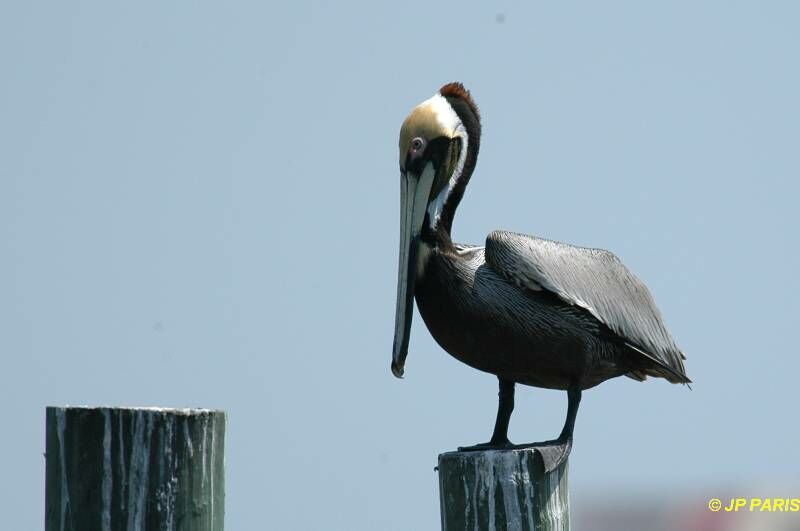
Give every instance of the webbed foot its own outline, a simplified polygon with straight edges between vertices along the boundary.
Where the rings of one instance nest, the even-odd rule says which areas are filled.
[[[497,441],[491,441],[470,446],[462,447],[458,447],[459,452],[483,451],[488,450],[505,450],[514,449],[515,445],[507,439]]]

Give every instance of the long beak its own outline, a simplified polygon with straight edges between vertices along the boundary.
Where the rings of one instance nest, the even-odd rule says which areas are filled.
[[[402,378],[404,371],[404,366],[407,355],[413,312],[413,301],[419,242],[429,197],[435,174],[434,166],[429,162],[419,176],[407,171],[401,175],[401,223],[395,328],[391,370],[395,377]]]

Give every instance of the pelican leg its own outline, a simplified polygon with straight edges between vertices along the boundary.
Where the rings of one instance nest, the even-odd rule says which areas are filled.
[[[557,439],[547,441],[516,445],[509,442],[507,435],[510,417],[514,407],[514,382],[499,378],[499,397],[498,412],[494,432],[492,438],[489,442],[467,447],[459,447],[457,451],[475,451],[495,449],[535,449],[541,455],[545,472],[551,472],[565,462],[571,452],[573,431],[582,393],[578,386],[573,386],[568,389],[568,408],[565,423],[561,433]]]
[[[579,406],[581,400],[582,392],[579,387],[570,387],[568,390],[568,408],[566,421],[561,433],[557,441],[561,442],[565,442],[572,439],[575,422]]]
[[[499,382],[498,403],[498,409],[495,426],[492,437],[489,444],[496,447],[504,447],[511,444],[508,438],[508,429],[511,415],[514,408],[514,403],[515,385],[513,381],[506,380],[498,378]]]
[[[498,403],[498,411],[494,431],[490,442],[467,447],[459,447],[458,451],[475,451],[489,449],[493,449],[514,448],[507,436],[510,418],[514,408],[514,382],[498,377],[499,382]]]
[[[558,467],[566,461],[571,452],[573,433],[576,418],[581,398],[582,393],[579,387],[573,386],[568,389],[568,406],[567,415],[564,426],[561,433],[557,439],[543,442],[515,445],[511,447],[515,449],[536,449],[542,457],[543,464],[545,472],[550,472]]]

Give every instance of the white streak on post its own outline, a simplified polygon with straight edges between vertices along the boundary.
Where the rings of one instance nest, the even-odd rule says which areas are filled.
[[[59,452],[61,471],[61,490],[60,494],[61,498],[61,509],[60,530],[64,531],[67,509],[70,505],[69,494],[69,485],[67,480],[66,471],[65,446],[64,442],[65,434],[65,409],[56,409],[57,430],[59,447]]]
[[[488,474],[486,480],[486,499],[489,512],[489,516],[490,522],[489,531],[496,531],[495,524],[497,518],[495,504],[495,486],[494,467],[490,466],[487,467],[484,463],[483,467],[488,469]]]
[[[201,486],[201,490],[205,489],[206,481],[207,455],[207,435],[208,421],[207,417],[203,417],[203,427],[202,429],[203,433],[201,441],[202,448],[201,452],[202,456],[202,465]]]
[[[515,531],[522,531],[522,519],[521,508],[518,496],[519,487],[523,484],[523,475],[516,466],[520,460],[503,459],[500,469],[498,481],[502,494],[504,510],[506,515],[507,529]]]
[[[546,509],[545,514],[548,516],[550,525],[555,529],[567,529],[567,523],[564,512],[561,505],[569,506],[569,496],[566,473],[561,474],[553,473],[547,478],[548,490],[553,494],[546,502]]]
[[[150,446],[152,431],[152,420],[150,415],[144,415],[142,411],[136,411],[132,418],[133,426],[133,440],[131,452],[130,475],[130,480],[128,502],[128,514],[127,531],[144,531],[143,527],[146,508],[147,488],[149,480],[149,468]]]
[[[174,434],[174,425],[175,417],[170,415],[165,417],[165,434],[162,440],[163,447],[158,451],[163,460],[161,470],[162,475],[160,489],[159,502],[163,504],[165,530],[175,531],[175,521],[176,491],[177,479],[176,474],[177,466],[175,456],[172,451]],[[164,470],[167,472],[167,476],[163,477]]]
[[[469,499],[468,481],[463,481],[464,493],[464,499]],[[471,508],[469,504],[465,504],[465,517],[464,521],[469,523],[470,508]]]
[[[184,438],[186,441],[189,457],[191,460],[193,457],[194,451],[189,429],[188,424],[188,418],[184,418],[182,423],[184,435]]]
[[[101,489],[102,504],[101,521],[101,527],[103,531],[111,531],[111,504],[113,483],[112,476],[113,475],[111,455],[111,419],[109,409],[104,409],[102,412],[104,419],[103,452],[103,473]]]
[[[121,480],[120,485],[120,508],[122,511],[125,507],[125,493],[127,486],[127,477],[125,459],[125,453],[123,425],[123,416],[118,414],[118,431],[119,451],[118,460]]]
[[[210,459],[211,463],[210,476],[210,484],[212,496],[211,499],[211,524],[212,528],[215,528],[215,509],[216,501],[213,497],[215,491],[214,488],[214,479],[215,459],[214,455],[215,447],[215,417],[211,415],[211,446]]]
[[[480,514],[479,509],[479,499],[480,497],[478,493],[479,485],[478,478],[480,478],[481,469],[476,459],[474,462],[474,471],[475,477],[473,489],[473,494],[472,501],[473,503],[474,531],[480,531],[479,527],[478,516]],[[462,479],[466,482],[466,478]]]
[[[526,506],[527,508],[526,515],[529,522],[534,521],[533,507],[534,503],[534,495],[533,484],[534,478],[531,478],[529,472],[531,465],[530,461],[532,457],[526,453],[526,457],[525,461],[520,460],[520,469],[522,473],[523,487],[524,496],[529,502]]]

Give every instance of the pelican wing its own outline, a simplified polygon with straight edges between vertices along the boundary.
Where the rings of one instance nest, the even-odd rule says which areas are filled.
[[[652,367],[643,373],[634,371],[630,376],[641,379],[645,373],[663,377],[674,383],[689,383],[683,363],[685,357],[675,343],[663,322],[661,315],[647,287],[623,265],[613,253],[605,250],[578,247],[535,237],[503,231],[494,231],[487,237],[485,249],[486,261],[497,273],[521,286],[534,290],[543,289],[554,293],[568,303],[582,307],[624,340],[629,347],[650,360]]]

